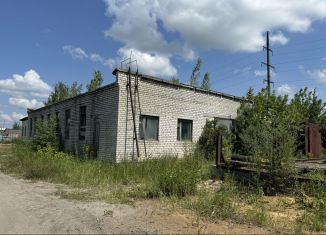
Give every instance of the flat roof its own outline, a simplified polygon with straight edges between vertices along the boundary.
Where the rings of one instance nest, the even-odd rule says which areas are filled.
[[[28,119],[28,116],[21,118],[20,121],[24,121]]]
[[[195,91],[212,95],[226,98],[238,101],[243,101],[245,100],[241,97],[228,94],[211,90],[206,90],[199,87],[191,86],[187,84],[181,83],[174,83],[168,80],[163,79],[148,75],[141,74],[137,74],[142,78],[140,79],[145,79],[153,81],[159,83],[163,84],[177,87]],[[77,99],[88,94],[97,92],[107,88],[116,86],[118,84],[115,82],[101,87],[95,90],[90,92],[86,92],[70,98],[42,107],[41,108],[32,110],[33,109],[28,109],[28,113],[32,113],[38,111],[48,108],[54,105],[60,104],[68,101],[71,100]],[[119,68],[117,68],[112,72],[113,76],[117,74],[117,72],[121,72],[127,74],[128,74],[128,70],[123,69]],[[29,117],[25,117],[21,119],[20,120],[20,121],[24,121]],[[136,76],[136,72],[132,71],[131,74]]]
[[[181,83],[174,83],[171,81],[159,78],[152,76],[141,74],[140,73],[137,75],[141,77],[141,79],[145,79],[164,84],[177,87],[186,89],[190,90],[194,90],[200,92],[216,96],[218,96],[234,100],[240,101],[244,101],[245,100],[241,97],[228,94],[211,90],[206,90],[199,87],[191,86],[187,84]],[[119,68],[117,68],[112,72],[114,73],[111,74],[116,75],[117,72],[121,72],[127,74],[128,74],[128,70]],[[131,75],[136,75],[137,73],[133,71],[131,71]]]
[[[30,109],[29,108],[28,113],[32,113],[38,111],[49,108],[50,107],[56,105],[72,100],[77,99],[81,97],[85,96],[92,93],[95,93],[104,89],[113,87],[117,86],[117,83],[115,82],[108,84],[101,87],[93,91],[87,92],[82,93],[78,95],[61,101],[53,103],[49,105],[41,107],[42,108],[34,109]]]

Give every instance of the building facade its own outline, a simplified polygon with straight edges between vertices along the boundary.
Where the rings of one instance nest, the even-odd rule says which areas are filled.
[[[27,118],[22,119],[23,137],[31,138],[35,132],[35,122],[40,121],[45,121],[51,118],[57,118],[61,131],[61,138],[65,150],[81,155],[85,146],[90,146],[94,156],[100,159],[105,159],[115,162],[136,158],[137,152],[134,130],[137,134],[140,157],[157,157],[165,155],[174,155],[181,156],[198,140],[207,119],[217,118],[228,126],[236,116],[238,107],[240,106],[241,98],[213,91],[208,91],[183,84],[175,84],[169,81],[145,75],[137,75],[121,69],[115,69],[113,73],[116,77],[116,81],[92,92],[88,92],[66,100],[35,110],[29,110]]]

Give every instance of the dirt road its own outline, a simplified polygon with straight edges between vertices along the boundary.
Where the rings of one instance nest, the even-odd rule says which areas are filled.
[[[267,233],[262,229],[245,225],[240,225],[223,222],[216,224],[198,222],[195,216],[187,213],[172,212],[163,208],[161,203],[153,201],[147,201],[139,202],[134,206],[118,204],[109,204],[101,202],[83,202],[63,200],[52,194],[63,186],[40,182],[31,182],[5,175],[0,172],[0,233],[91,233],[101,233],[130,234],[135,233],[139,234],[150,233],[177,233],[192,234],[200,232],[205,233]]]
[[[43,234],[72,234],[80,233],[87,234],[150,234],[156,233],[171,234],[225,233],[237,234],[260,233],[268,233],[268,231],[253,226],[245,225],[241,225],[225,222],[211,223],[200,221],[192,212],[181,210],[171,210],[160,201],[150,200],[136,202],[134,206],[121,204],[109,204],[102,202],[91,202],[69,201],[54,195],[59,190],[69,190],[67,186],[54,184],[43,182],[33,182],[6,175],[0,172],[0,234],[14,233]],[[8,151],[8,145],[5,149],[1,148],[0,156]]]

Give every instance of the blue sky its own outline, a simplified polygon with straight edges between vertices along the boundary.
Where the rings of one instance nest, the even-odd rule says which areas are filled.
[[[276,0],[272,1],[254,0],[206,0],[198,1],[184,0],[174,1],[166,0],[162,1],[136,0],[132,1],[102,0],[57,0],[53,1],[31,0],[20,1],[16,0],[1,0],[0,7],[0,125],[11,126],[14,121],[26,115],[26,108],[36,108],[41,106],[56,82],[63,81],[70,85],[74,80],[86,85],[92,77],[94,70],[99,69],[104,74],[105,84],[113,82],[112,70],[119,65],[120,60],[127,57],[132,51],[142,73],[168,79],[174,76],[187,84],[193,65],[199,56],[203,61],[201,76],[206,72],[210,72],[212,89],[240,96],[244,95],[251,85],[256,91],[265,86],[265,67],[260,66],[266,55],[262,50],[264,43],[265,32],[269,30],[271,34],[271,46],[274,52],[270,62],[277,68],[272,74],[272,79],[275,83],[273,88],[278,94],[292,94],[306,85],[311,89],[315,88],[322,99],[326,100],[326,0]]]

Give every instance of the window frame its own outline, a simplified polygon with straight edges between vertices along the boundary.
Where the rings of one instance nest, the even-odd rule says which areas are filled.
[[[231,130],[234,125],[234,119],[230,118],[220,117],[214,117],[214,120],[217,121],[218,125],[220,120],[223,121],[230,121],[230,125],[228,126],[222,123],[219,124],[221,124],[227,128],[229,132],[230,130],[231,132]]]
[[[193,140],[193,120],[189,119],[178,118],[177,121],[177,141],[185,141],[192,142]],[[182,122],[186,122],[191,124],[190,137],[190,139],[183,139],[182,136]]]
[[[86,130],[87,118],[87,106],[85,105],[79,107],[79,140],[85,140],[86,138],[85,134]]]
[[[71,117],[71,109],[66,109],[65,112],[65,132],[64,130],[65,135],[65,139],[68,140],[70,139],[70,133]]]
[[[159,134],[160,118],[159,116],[151,115],[140,115],[139,118],[139,139],[143,140],[152,141],[159,141]],[[147,125],[147,119],[156,119],[157,121],[157,123],[156,138],[147,138],[145,132],[146,127],[144,129],[144,119],[146,120],[145,123],[145,125]]]

